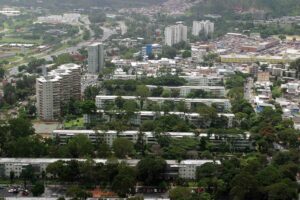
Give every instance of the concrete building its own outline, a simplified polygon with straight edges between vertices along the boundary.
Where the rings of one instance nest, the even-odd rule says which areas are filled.
[[[81,97],[81,69],[79,65],[73,64],[66,64],[60,66],[56,69],[41,77],[36,79],[36,88],[37,108],[37,112],[40,119],[45,120],[55,120],[60,116],[61,112],[61,108],[69,102],[71,98],[79,100]]]
[[[196,178],[196,174],[197,168],[206,163],[210,163],[221,164],[221,162],[220,161],[206,160],[185,160],[180,162],[181,166],[179,168],[179,177],[185,179],[194,179]]]
[[[99,130],[95,131],[96,130],[55,130],[51,133],[53,138],[58,138],[61,144],[65,144],[69,141],[68,140],[77,135],[84,135],[88,137],[91,141],[91,142],[95,144],[99,140],[106,142],[109,146],[113,146],[113,141],[117,138],[125,138],[129,140],[134,143],[136,143],[138,139],[140,132],[138,131],[132,130],[134,131],[128,131],[118,132],[114,130],[103,131]],[[195,133],[191,132],[165,132],[164,135],[174,138],[191,137],[193,138],[196,137]],[[155,135],[155,133],[149,132],[143,132],[143,140],[144,140],[146,144],[155,144],[157,143]]]
[[[145,121],[154,120],[162,116],[169,115],[175,115],[179,117],[184,120],[188,121],[195,126],[195,127],[200,128],[204,126],[210,126],[210,122],[205,121],[202,116],[198,113],[193,113],[175,112],[171,112],[165,113],[165,112],[143,111],[138,111],[140,112],[135,112],[133,116],[130,119],[130,123],[135,126],[139,126]],[[117,119],[115,118],[125,112],[120,111],[116,113],[115,111],[111,111],[116,115],[112,116],[112,114],[108,111],[100,110],[95,114],[84,114],[83,119],[84,117],[84,123],[86,124],[90,124],[95,123],[100,121],[104,121],[108,122],[112,120],[116,120]],[[218,113],[219,118],[220,117],[226,117],[227,121],[227,127],[229,128],[233,126],[234,119],[235,115],[231,113]]]
[[[224,80],[223,76],[215,76],[207,75],[209,76],[203,75],[199,76],[180,76],[180,78],[184,78],[188,83],[188,85],[199,86],[219,86],[223,85]]]
[[[157,56],[162,54],[162,45],[158,44],[147,44],[146,46],[142,47],[142,56],[149,56],[154,55],[152,56]]]
[[[258,72],[257,77],[257,82],[269,82],[270,80],[270,73],[268,72]]]
[[[102,71],[104,67],[104,45],[101,43],[95,43],[89,46],[88,47],[88,73],[95,74],[96,74]]]
[[[186,105],[188,109],[189,109],[197,107],[197,105],[201,104],[205,104],[209,106],[210,106],[214,104],[221,110],[226,111],[230,111],[231,107],[231,104],[229,99],[210,99],[190,98],[173,98],[153,97],[148,97],[144,103],[144,106],[147,107],[147,103],[151,102],[155,102],[159,104],[160,105],[164,103],[166,101],[180,102],[181,101],[185,102]],[[100,95],[96,96],[96,105],[98,109],[104,109],[107,104],[109,103],[113,103],[118,96],[105,96]],[[135,96],[121,96],[123,99],[128,100],[135,100],[139,102],[138,100],[139,98]]]
[[[296,55],[297,56],[291,55],[282,56],[278,55],[274,56],[266,55],[261,55],[243,54],[229,54],[227,55],[222,55],[220,56],[222,64],[223,63],[247,63],[264,62],[272,64],[290,63],[292,62],[299,58],[300,56]]]
[[[204,91],[210,96],[216,98],[225,98],[226,95],[225,88],[224,86],[172,86],[174,87],[168,86],[164,86],[162,87],[166,90],[171,90],[169,91],[175,90],[179,91],[179,96],[182,97],[187,97],[191,92],[200,91],[200,90]],[[151,85],[147,85],[150,91],[158,87],[159,86]]]
[[[27,166],[32,165],[34,169],[36,174],[40,177],[43,172],[46,172],[46,169],[49,164],[59,161],[69,162],[70,161],[75,160],[79,162],[85,162],[87,159],[81,159],[59,158],[0,158],[0,176],[9,178],[11,172],[14,172],[15,177],[19,177],[22,171]],[[205,163],[209,163],[213,162],[220,165],[220,161],[216,160],[217,161],[209,160],[184,160],[180,161],[172,160],[166,160],[167,165],[166,169],[164,173],[166,176],[172,172],[174,178],[179,177],[189,179],[196,179],[196,169]],[[128,159],[126,160],[118,160],[119,163],[125,163],[130,166],[134,167],[138,164],[140,160],[132,159]],[[95,164],[101,163],[106,164],[108,159],[94,159]],[[48,178],[52,174],[47,174]]]
[[[208,20],[204,21],[193,21],[193,25],[192,34],[195,36],[200,36],[198,35],[202,34],[206,37],[213,34],[214,32],[214,23]]]
[[[157,133],[151,132],[142,132],[133,130],[118,132],[115,130],[110,130],[106,131],[100,130],[54,130],[51,137],[59,139],[59,140],[62,145],[67,143],[69,139],[77,135],[85,135],[90,139],[93,144],[96,144],[97,140],[101,140],[107,143],[112,148],[113,142],[116,138],[124,138],[134,143],[138,141],[139,136],[143,136],[142,137],[146,145],[150,145],[157,144]],[[184,138],[191,138],[195,140],[199,141],[203,138],[211,144],[211,148],[215,150],[219,150],[225,146],[233,151],[242,152],[254,150],[253,139],[251,138],[249,133],[239,134],[229,134],[223,133],[211,134],[203,133],[197,134],[193,132],[162,132],[161,135],[168,137],[177,139]]]
[[[185,26],[181,23],[183,22],[179,22],[175,25],[166,27],[165,30],[165,44],[169,46],[173,46],[173,45],[183,41],[187,41],[187,26]]]

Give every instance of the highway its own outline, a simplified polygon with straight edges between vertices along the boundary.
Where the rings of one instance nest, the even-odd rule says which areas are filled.
[[[101,27],[103,30],[103,35],[101,39],[97,41],[93,38],[94,34],[91,30],[91,32],[92,39],[88,40],[90,41],[84,41],[79,43],[75,46],[66,48],[58,51],[53,52],[49,54],[40,56],[34,56],[41,59],[43,59],[42,58],[48,61],[52,61],[52,56],[57,56],[61,54],[68,53],[73,53],[77,51],[83,47],[85,47],[95,42],[104,42],[109,39],[112,35],[117,34],[115,30],[110,29],[106,27]],[[9,76],[16,75],[18,72],[18,66],[17,66],[8,70]],[[23,63],[23,65],[26,65],[28,63]],[[89,27],[88,25],[85,27]]]

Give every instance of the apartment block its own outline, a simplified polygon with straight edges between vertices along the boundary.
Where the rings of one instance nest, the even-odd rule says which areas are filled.
[[[165,30],[165,44],[169,46],[173,46],[173,45],[183,41],[187,41],[187,26],[183,25],[182,22],[179,22],[175,25],[166,27]]]
[[[100,72],[101,72],[104,67],[104,45],[101,43],[95,43],[89,46],[88,47],[88,72],[92,74],[96,74]]]
[[[65,105],[69,102],[71,98],[79,100],[81,97],[81,66],[74,64],[66,64],[60,66],[56,69],[51,71],[46,75],[43,76],[36,79],[36,86],[37,108],[37,112],[40,119],[45,120],[55,120],[60,116],[62,108]]]
[[[136,143],[141,135],[146,145],[157,144],[157,140],[156,133],[152,132],[142,132],[135,130],[131,130],[118,132],[115,130],[110,130],[106,131],[100,130],[54,130],[51,137],[59,139],[60,144],[65,144],[72,138],[77,135],[84,135],[88,137],[94,145],[100,140],[107,143],[112,148],[113,142],[116,138],[124,138],[134,143]],[[254,148],[252,139],[248,133],[242,134],[213,134],[201,133],[198,135],[193,132],[162,132],[161,135],[168,137],[177,139],[184,138],[192,138],[199,141],[203,138],[207,140],[211,144],[211,148],[215,150],[219,150],[225,146],[232,149],[231,150],[240,152],[253,150]]]
[[[224,80],[223,76],[213,76],[207,75],[209,76],[203,75],[199,75],[201,76],[180,76],[180,78],[184,78],[188,83],[188,85],[199,86],[219,86],[223,85]]]
[[[224,86],[176,86],[173,87],[169,86],[163,86],[164,89],[172,91],[173,90],[177,90],[179,93],[180,97],[185,97],[191,93],[192,92],[199,91],[203,90],[202,91],[206,92],[209,96],[217,98],[225,98],[226,95]],[[147,85],[147,86],[151,91],[159,86],[151,85]]]
[[[69,162],[73,160],[80,162],[85,162],[87,159],[81,159],[59,158],[0,158],[0,175],[3,177],[9,178],[11,172],[14,172],[15,177],[20,177],[21,173],[23,169],[30,165],[34,168],[36,174],[39,175],[46,171],[47,166],[52,163],[59,161]],[[202,165],[206,163],[213,163],[220,164],[219,160],[213,161],[215,160],[184,160],[180,161],[174,160],[166,160],[167,166],[164,173],[164,176],[170,176],[171,173],[173,178],[179,177],[187,179],[196,179],[196,169]],[[122,160],[118,160],[119,163],[125,163],[129,166],[134,167],[138,164],[140,160],[132,159]],[[101,163],[106,164],[108,159],[94,159],[94,162],[97,164]],[[51,177],[51,174],[47,174],[48,177]]]
[[[175,115],[179,117],[184,120],[188,121],[196,127],[200,128],[210,122],[205,121],[199,113],[192,113],[176,112],[172,112],[164,113],[166,112],[145,111],[138,111],[140,112],[135,112],[133,116],[130,119],[130,123],[135,126],[140,126],[143,122],[151,120],[154,120],[162,116],[169,115]],[[86,124],[90,124],[99,121],[104,121],[108,122],[112,120],[116,120],[117,115],[122,114],[121,110],[120,112],[111,111],[115,113],[114,117],[107,111],[100,110],[95,114],[84,114],[83,119],[84,117],[84,123]],[[233,124],[235,115],[231,113],[218,113],[219,118],[220,117],[226,117],[227,121],[227,126],[228,128],[233,127]]]
[[[220,109],[218,110],[230,111],[231,107],[231,104],[229,99],[210,99],[190,98],[174,98],[154,97],[148,97],[146,101],[145,102],[145,106],[147,106],[147,103],[151,102],[155,102],[161,105],[166,101],[181,102],[181,101],[185,102],[186,105],[188,109],[195,108],[200,104],[204,104],[210,107],[213,103],[214,104]],[[98,109],[104,109],[106,105],[110,103],[114,103],[115,99],[119,96],[105,96],[99,95],[97,96],[96,97],[96,105]],[[123,99],[128,100],[136,100],[138,104],[140,102],[138,97],[134,96],[121,96]]]
[[[207,37],[208,36],[214,33],[214,23],[208,20],[204,21],[193,21],[193,25],[192,34],[195,36],[199,36],[199,34],[202,34]]]

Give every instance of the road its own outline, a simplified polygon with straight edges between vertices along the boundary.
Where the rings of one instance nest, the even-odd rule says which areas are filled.
[[[66,48],[46,55],[44,55],[40,57],[35,57],[42,59],[42,58],[48,61],[52,61],[52,56],[57,56],[61,54],[68,53],[73,53],[77,51],[83,47],[85,47],[95,42],[96,42],[93,37],[92,39],[88,41],[84,41],[79,43],[75,46]],[[116,31],[112,29],[110,29],[106,27],[101,27],[103,30],[103,36],[101,40],[98,42],[103,42],[109,39],[112,35],[116,34]],[[9,76],[10,76],[18,74],[18,66],[12,68],[8,70]],[[94,36],[94,34],[95,33],[91,32],[91,35]],[[25,65],[28,63],[22,63]],[[89,27],[88,25],[87,27]]]
[[[128,28],[125,23],[124,21],[118,21],[118,23],[121,29],[121,34],[124,35],[127,33]]]

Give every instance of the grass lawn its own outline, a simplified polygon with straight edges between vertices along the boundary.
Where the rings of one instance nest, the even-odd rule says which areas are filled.
[[[4,37],[0,39],[0,43],[16,43],[31,44],[42,44],[42,40],[28,40],[21,38],[8,37]]]
[[[64,127],[67,128],[78,127],[82,127],[84,126],[84,122],[83,118],[77,118],[79,119],[72,120],[64,123]]]

